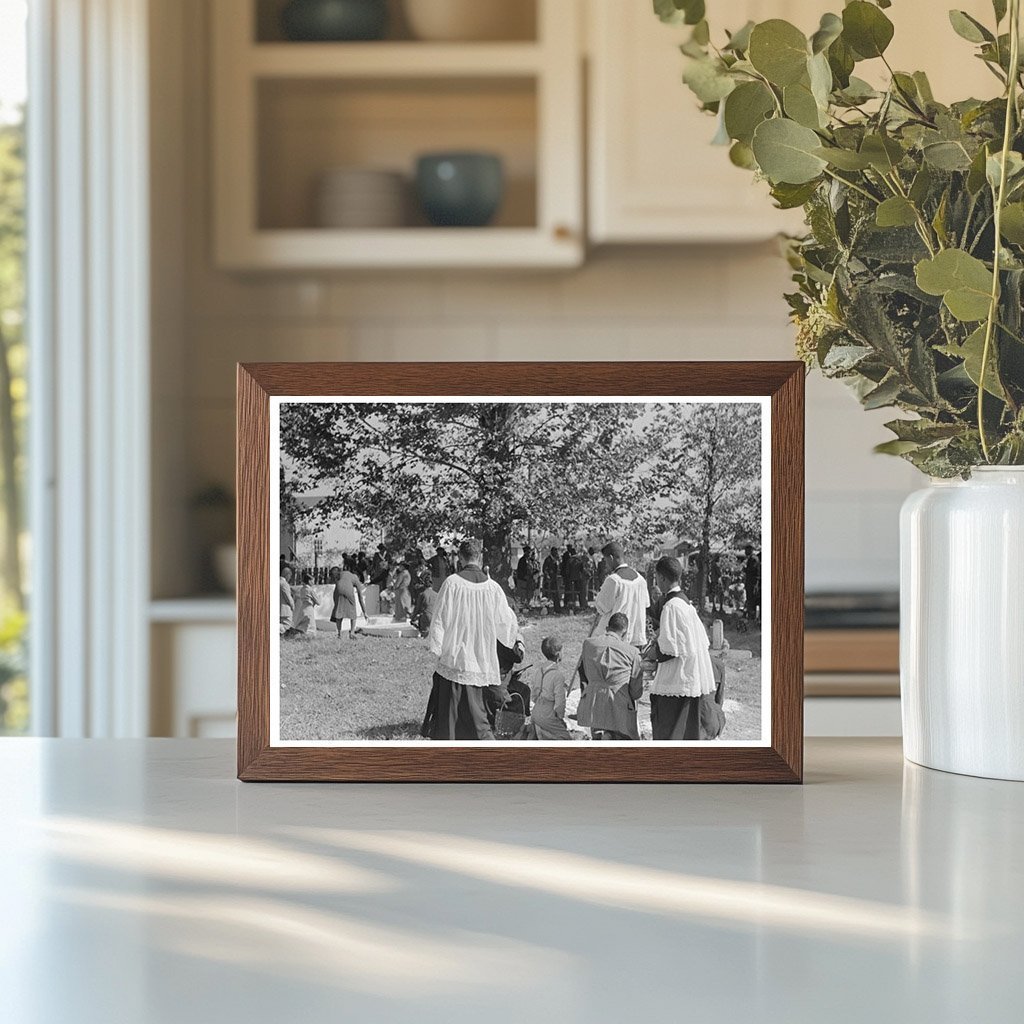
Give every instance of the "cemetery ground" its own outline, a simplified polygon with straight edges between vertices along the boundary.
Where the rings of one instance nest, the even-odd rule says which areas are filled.
[[[280,738],[292,741],[417,740],[430,689],[436,660],[422,638],[383,638],[360,636],[350,639],[346,631],[339,640],[333,630],[281,641]],[[753,656],[746,660],[730,659],[727,665],[725,711],[728,723],[718,743],[761,738],[761,636],[759,626],[727,623],[725,633],[733,651],[750,650]],[[578,663],[583,643],[593,623],[593,612],[578,615],[544,616],[522,620],[522,634],[527,648],[523,666],[543,664],[540,646],[545,636],[558,636],[563,642],[563,663],[569,671]],[[577,687],[568,698],[566,720],[576,739],[589,739],[589,732],[578,727],[574,718],[580,694]],[[646,688],[638,709],[642,739],[650,739],[650,699]],[[532,685],[529,672],[525,680]]]

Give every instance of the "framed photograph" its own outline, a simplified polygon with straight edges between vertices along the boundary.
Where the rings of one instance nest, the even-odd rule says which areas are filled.
[[[238,775],[245,781],[798,782],[802,779],[803,621],[803,365],[797,362],[679,363],[400,363],[251,364],[238,367]]]

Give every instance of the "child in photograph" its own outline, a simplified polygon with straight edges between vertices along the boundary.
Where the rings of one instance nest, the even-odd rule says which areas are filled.
[[[566,672],[562,664],[562,641],[554,637],[547,637],[542,641],[541,650],[547,662],[541,669],[527,738],[534,740],[571,740],[571,735],[565,721],[565,711],[568,685]]]
[[[585,689],[577,712],[579,723],[589,725],[594,740],[639,740],[637,702],[643,694],[643,671],[639,650],[625,639],[631,629],[628,617],[619,611],[609,617],[605,633],[584,640],[580,673],[585,682]]]
[[[292,628],[294,613],[294,598],[292,592],[292,581],[293,573],[290,566],[283,564],[280,571],[280,632],[284,633]]]
[[[307,570],[302,572],[301,583],[295,594],[293,628],[290,634],[316,634],[316,611],[319,601],[313,582],[313,575],[311,571]]]

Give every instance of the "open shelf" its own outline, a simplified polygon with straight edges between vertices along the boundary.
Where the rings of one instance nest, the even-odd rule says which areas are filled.
[[[217,264],[228,269],[388,267],[569,267],[582,263],[584,244],[582,204],[582,75],[577,7],[563,0],[522,0],[532,13],[530,39],[504,42],[428,43],[402,37],[379,42],[303,43],[279,41],[279,0],[220,0],[212,7],[214,106],[212,123],[215,185],[214,238]],[[489,226],[469,229],[431,227],[418,209],[413,184],[418,156],[451,151],[494,153],[503,161],[505,191],[500,209]],[[316,197],[326,174],[343,169],[364,169],[402,174],[410,199],[402,216],[391,205],[380,217],[381,228],[350,230],[321,225]],[[364,205],[350,221],[365,224],[372,214]]]
[[[262,230],[322,229],[315,216],[315,198],[322,173],[338,167],[363,167],[397,172],[405,176],[408,198],[404,229],[384,228],[384,232],[429,227],[413,195],[416,158],[427,152],[473,150],[495,153],[502,158],[506,179],[505,197],[491,227],[470,229],[474,234],[500,228],[537,228],[537,111],[536,82],[532,79],[498,80],[346,80],[269,80],[258,84],[258,227]]]
[[[287,77],[324,78],[351,77],[406,78],[418,76],[488,76],[537,75],[542,69],[543,52],[535,43],[455,43],[383,42],[379,43],[314,43],[306,44],[278,43],[249,47],[246,59],[254,76],[258,78]]]

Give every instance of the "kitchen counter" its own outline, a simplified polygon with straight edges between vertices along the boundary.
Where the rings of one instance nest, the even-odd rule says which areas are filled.
[[[1024,938],[1024,786],[935,773],[903,762],[895,740],[809,740],[804,787],[241,785],[234,780],[234,748],[229,741],[0,740],[0,862],[3,884],[0,969],[4,1021],[10,1024],[215,1022],[424,1022],[587,1021],[927,1022],[1010,1021],[1024,1014],[1020,955]]]

